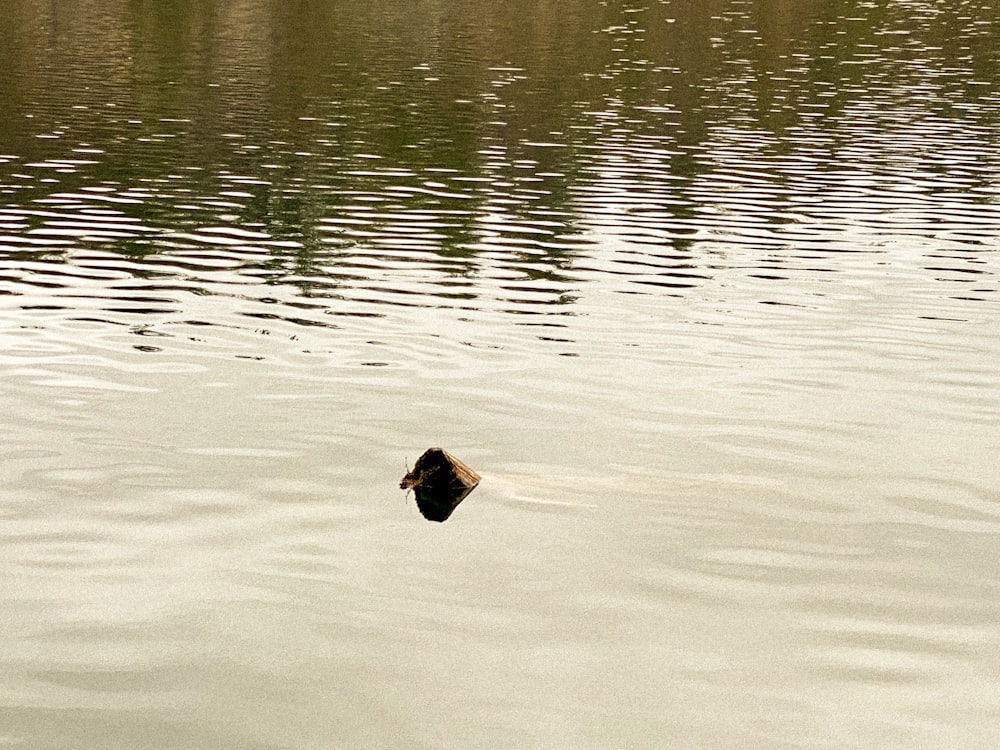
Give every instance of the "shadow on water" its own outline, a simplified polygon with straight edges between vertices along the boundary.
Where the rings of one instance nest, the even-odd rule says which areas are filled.
[[[572,305],[581,286],[615,274],[630,283],[627,291],[676,295],[705,284],[721,268],[766,254],[765,273],[804,253],[816,259],[818,273],[835,271],[838,252],[877,245],[884,233],[942,239],[965,250],[996,249],[997,108],[993,4],[969,1],[960,12],[941,3],[784,2],[497,4],[468,0],[446,8],[436,3],[150,3],[137,0],[58,7],[19,0],[9,5],[14,42],[4,46],[0,94],[7,105],[0,129],[1,228],[8,261],[31,257],[66,265],[90,249],[120,255],[136,278],[237,274],[312,299],[334,299],[351,289],[377,304],[476,304],[514,286],[531,305]],[[218,289],[207,276],[194,285],[203,290]]]

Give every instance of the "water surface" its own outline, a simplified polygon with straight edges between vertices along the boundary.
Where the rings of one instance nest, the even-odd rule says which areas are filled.
[[[6,638],[0,650],[0,745],[40,748],[618,747],[833,748],[993,748],[1000,739],[1000,426],[1000,76],[998,6],[987,0],[616,2],[185,2],[8,0],[0,59],[0,592]],[[426,523],[397,486],[408,465],[429,445],[444,445],[485,477],[445,525]]]

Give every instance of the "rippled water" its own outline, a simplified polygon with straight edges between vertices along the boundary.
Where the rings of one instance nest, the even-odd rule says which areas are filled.
[[[126,2],[8,0],[0,56],[0,468],[0,623],[0,746],[43,748],[202,748],[457,747],[994,748],[1000,740],[1000,155],[1000,7],[988,0],[617,2]],[[426,522],[396,485],[418,453],[439,443],[484,474],[482,484],[443,526]]]

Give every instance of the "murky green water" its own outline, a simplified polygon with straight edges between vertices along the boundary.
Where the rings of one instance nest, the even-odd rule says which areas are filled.
[[[1000,7],[991,0],[615,2],[366,2],[5,1],[0,59],[0,703],[0,746],[32,748],[994,748],[1000,735]],[[484,475],[481,485],[443,526],[425,521],[397,486],[408,464],[429,446],[441,444]]]

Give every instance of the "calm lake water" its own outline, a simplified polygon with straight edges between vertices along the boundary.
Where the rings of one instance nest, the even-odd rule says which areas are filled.
[[[113,749],[540,748],[996,748],[1000,739],[1000,8],[994,0],[844,0],[286,1],[4,0],[0,63],[0,747]],[[444,525],[425,521],[397,484],[417,455],[439,444],[483,474],[483,482]]]

